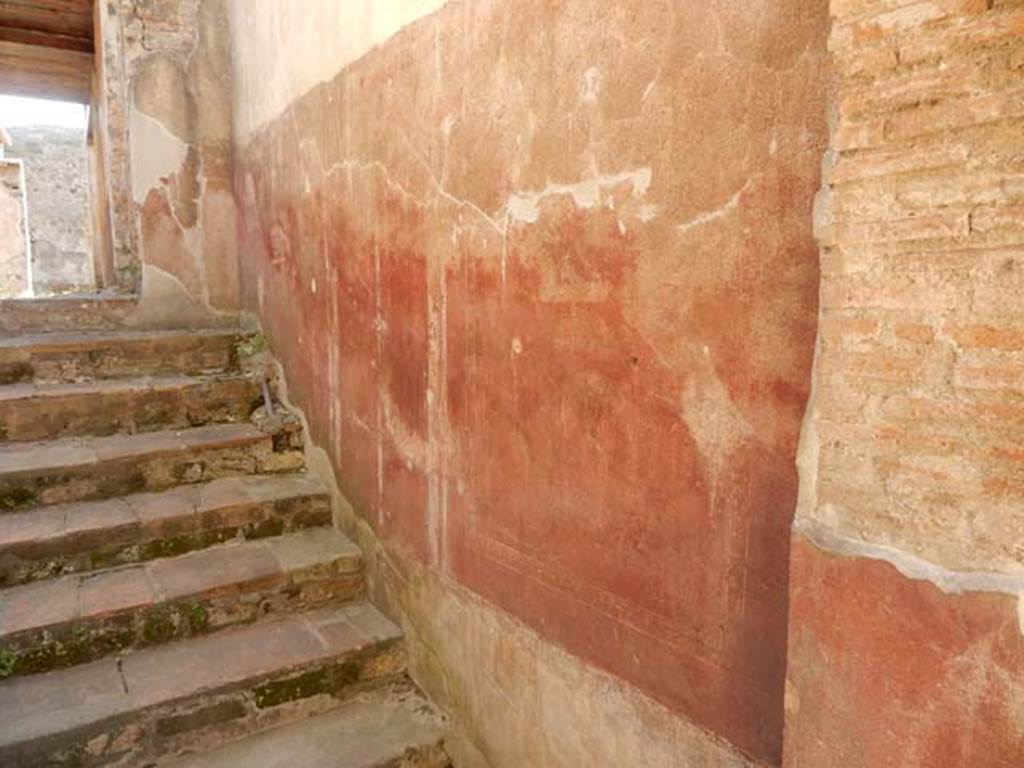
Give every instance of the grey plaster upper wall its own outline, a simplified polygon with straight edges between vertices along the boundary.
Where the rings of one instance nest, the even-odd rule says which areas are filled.
[[[10,156],[19,158],[24,162],[27,190],[34,290],[38,294],[56,293],[92,288],[95,284],[91,251],[88,162],[84,129],[61,126],[33,126],[9,128],[13,143],[8,152]]]
[[[443,6],[447,0],[353,0],[346,2],[330,0],[230,0],[236,96],[234,101],[235,139],[243,147],[252,133],[276,117],[296,99],[317,84],[331,79],[346,66],[408,25]],[[270,52],[286,52],[286,56],[271,56]]]

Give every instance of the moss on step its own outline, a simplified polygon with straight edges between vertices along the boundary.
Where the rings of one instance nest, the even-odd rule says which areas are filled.
[[[34,504],[38,498],[38,491],[34,488],[30,486],[17,486],[0,490],[0,509],[5,510],[16,510]]]

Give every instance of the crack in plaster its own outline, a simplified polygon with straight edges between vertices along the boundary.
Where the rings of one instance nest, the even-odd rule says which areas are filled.
[[[688,221],[678,224],[676,229],[681,234],[723,218],[737,208],[742,197],[749,189],[752,183],[749,179],[732,197],[716,209],[699,214]]]

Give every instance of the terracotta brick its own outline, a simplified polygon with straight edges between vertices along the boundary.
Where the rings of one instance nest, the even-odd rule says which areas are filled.
[[[989,325],[972,325],[968,326],[947,326],[943,329],[945,333],[950,335],[961,347],[991,349],[1006,351],[1019,351],[1024,350],[1024,328],[1013,326],[996,327]]]
[[[919,324],[901,323],[894,328],[894,333],[897,338],[916,344],[928,344],[934,341],[935,337],[935,329],[929,325]]]
[[[887,139],[897,141],[914,138],[931,133],[981,125],[988,123],[1024,118],[1024,90],[1017,90],[1002,93],[988,94],[971,98],[947,101],[931,106],[905,111],[889,118],[885,130]]]

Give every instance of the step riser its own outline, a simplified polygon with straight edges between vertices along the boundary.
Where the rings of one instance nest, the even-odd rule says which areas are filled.
[[[193,516],[172,518],[149,524],[133,521],[117,527],[79,531],[39,541],[29,541],[0,548],[0,586],[18,585],[65,575],[142,562],[179,555],[217,545],[234,539],[257,540],[306,529],[329,526],[332,520],[330,498],[326,495],[310,495],[208,510]]]
[[[125,768],[162,763],[172,756],[205,749],[337,708],[345,698],[371,686],[398,680],[406,668],[406,654],[401,640],[389,640],[355,652],[330,662],[307,666],[188,698],[173,704],[137,710],[129,714],[55,737],[0,749],[0,763],[11,768],[36,768],[43,765],[72,765],[82,768]]]
[[[196,594],[174,600],[136,607],[3,638],[0,642],[0,678],[44,673],[100,659],[113,653],[156,646],[176,640],[206,635],[234,626],[251,623],[266,615],[284,615],[355,600],[363,596],[365,586],[360,564],[346,557],[332,563],[261,577],[245,583],[238,583],[212,594]]]
[[[258,383],[244,379],[230,379],[220,381],[198,382],[173,389],[156,390],[140,388],[134,391],[112,392],[85,391],[72,394],[40,394],[0,401],[0,442],[23,442],[86,436],[102,437],[122,433],[137,433],[202,426],[210,424],[244,422],[262,402],[262,392]]]
[[[0,301],[0,337],[31,333],[37,333],[59,329],[69,331],[98,330],[112,330],[124,327],[128,318],[137,308],[137,298],[128,296],[106,297],[67,297],[20,299],[8,299]]]
[[[275,453],[272,446],[272,437],[221,447],[189,448],[160,454],[102,460],[97,463],[59,468],[5,473],[0,476],[0,512],[21,510],[34,506],[100,499],[137,493],[165,490],[177,485],[198,483],[238,475],[288,472],[301,469],[303,462],[302,453],[293,450]]]
[[[86,343],[32,347],[0,347],[0,385],[32,381],[61,382],[167,375],[195,375],[203,373],[233,372],[238,370],[237,336],[186,336],[169,338],[143,338],[101,343]]]

